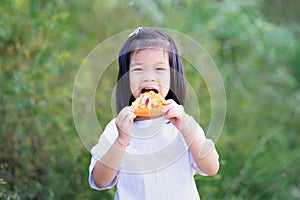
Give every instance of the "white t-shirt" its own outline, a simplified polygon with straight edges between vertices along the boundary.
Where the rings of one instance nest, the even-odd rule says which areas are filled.
[[[200,199],[194,180],[195,171],[205,176],[197,166],[181,134],[172,123],[161,117],[156,119],[136,122],[134,122],[134,127],[133,136],[121,162],[120,169],[112,182],[106,188],[98,188],[95,184],[92,176],[92,172],[97,160],[101,158],[114,142],[118,135],[117,128],[115,124],[115,119],[109,122],[99,140],[97,145],[92,148],[92,156],[89,168],[89,182],[91,187],[98,190],[102,190],[111,188],[116,185],[117,187],[115,200],[164,200],[168,199],[177,200],[196,200]]]

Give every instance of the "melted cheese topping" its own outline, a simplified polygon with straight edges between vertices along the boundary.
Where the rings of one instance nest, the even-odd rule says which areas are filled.
[[[150,91],[148,92],[143,93],[132,103],[132,107],[134,108],[145,109],[149,109],[157,107],[160,105],[164,102],[164,98],[160,95],[152,91]]]

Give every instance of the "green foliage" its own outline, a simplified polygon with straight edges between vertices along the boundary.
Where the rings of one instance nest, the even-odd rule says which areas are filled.
[[[89,154],[83,149],[73,126],[71,104],[72,86],[76,68],[74,64],[80,62],[73,59],[73,53],[69,47],[77,47],[76,41],[77,35],[69,37],[72,32],[70,28],[71,16],[70,12],[66,10],[62,1],[48,2],[4,1],[1,8],[1,28],[0,32],[1,40],[1,72],[0,76],[1,92],[1,102],[0,106],[1,112],[1,145],[0,166],[1,172],[0,176],[7,181],[2,193],[4,198],[23,199],[75,199],[81,194],[85,194],[89,187],[87,181],[87,168],[89,161]],[[11,13],[19,13],[12,16]]]
[[[284,18],[273,20],[263,10],[273,6],[261,1],[195,1],[126,1],[67,1],[3,0],[0,9],[0,84],[1,88],[0,101],[0,199],[113,199],[114,191],[94,191],[88,187],[88,169],[90,154],[83,146],[75,130],[72,115],[72,90],[76,73],[85,56],[101,41],[122,31],[142,26],[156,26],[174,29],[193,37],[205,47],[216,63],[223,77],[226,87],[228,107],[226,120],[222,135],[216,145],[219,151],[221,167],[218,175],[211,177],[195,176],[201,199],[299,199],[300,183],[299,177],[300,169],[297,164],[300,158],[299,142],[300,96],[299,84],[300,80],[300,63],[299,22],[294,21],[284,25]],[[193,87],[202,90],[199,94],[201,109],[205,114],[211,111],[209,95],[204,82],[191,68],[187,68],[187,78]],[[112,118],[110,98],[105,98],[97,93],[96,108],[102,127]],[[99,82],[99,87],[104,88],[109,97],[116,79],[115,61]],[[210,119],[203,114],[201,123],[205,129]],[[298,13],[296,8],[294,16]]]

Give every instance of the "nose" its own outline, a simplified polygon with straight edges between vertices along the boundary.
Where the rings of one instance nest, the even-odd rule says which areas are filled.
[[[143,77],[143,81],[146,82],[151,82],[155,81],[155,75],[152,70],[148,70],[146,71],[145,72]]]

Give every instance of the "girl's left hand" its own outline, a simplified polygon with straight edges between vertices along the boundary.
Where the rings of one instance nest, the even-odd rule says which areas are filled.
[[[184,108],[182,105],[178,105],[173,99],[170,99],[165,102],[168,104],[163,110],[164,115],[166,119],[170,120],[171,123],[180,131],[182,130],[183,126],[183,121],[185,117],[185,115],[187,115],[184,110]]]

